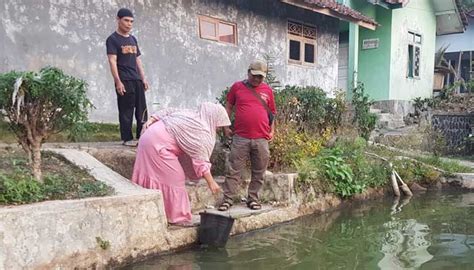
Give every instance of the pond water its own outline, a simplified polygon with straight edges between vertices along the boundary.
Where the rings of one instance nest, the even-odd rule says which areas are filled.
[[[431,193],[416,196],[408,200],[395,201],[391,198],[351,205],[342,209],[324,214],[304,217],[288,223],[230,238],[225,249],[220,250],[195,248],[175,254],[162,256],[125,268],[130,269],[248,269],[252,270],[263,269],[474,269],[474,193],[447,193],[435,194]]]

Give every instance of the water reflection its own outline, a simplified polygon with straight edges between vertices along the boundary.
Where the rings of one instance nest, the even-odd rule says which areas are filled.
[[[131,269],[249,269],[253,270],[264,269],[450,269],[471,269],[474,264],[474,207],[472,207],[473,194],[455,194],[435,195],[425,194],[410,200],[390,201],[378,201],[345,207],[339,211],[335,211],[318,216],[305,217],[293,222],[231,238],[225,249],[217,250],[195,249],[172,255],[165,256],[127,268]]]
[[[391,209],[391,215],[393,215],[401,211],[403,207],[409,203],[412,197],[413,196],[405,196],[400,202],[400,197],[395,197],[393,201],[393,203]]]
[[[429,233],[429,229],[428,225],[419,223],[414,219],[408,220],[394,220],[383,224],[386,230],[381,250],[384,256],[379,262],[378,265],[381,269],[407,269],[418,268],[424,263],[432,259],[434,257],[428,252],[428,248],[431,244],[431,242],[425,238]]]

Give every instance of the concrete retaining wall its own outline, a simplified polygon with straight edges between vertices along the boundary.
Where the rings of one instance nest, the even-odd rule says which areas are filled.
[[[118,196],[80,200],[64,201],[52,201],[23,206],[0,208],[0,269],[28,269],[32,268],[49,269],[57,268],[66,269],[72,269],[76,267],[88,268],[107,264],[112,261],[120,262],[132,254],[147,253],[156,250],[160,250],[159,246],[166,243],[164,232],[167,228],[161,194],[157,192],[147,194]]]
[[[198,235],[196,227],[188,228],[169,227],[166,221],[161,192],[140,188],[111,170],[91,156],[84,152],[72,149],[54,149],[55,153],[60,153],[79,166],[86,169],[99,180],[103,180],[115,188],[117,195],[108,197],[63,201],[51,201],[21,206],[0,207],[0,269],[72,269],[76,268],[103,269],[138,261],[161,252],[179,249],[196,243]],[[243,217],[236,220],[231,235],[238,234],[284,222],[306,215],[325,211],[340,206],[343,202],[339,197],[329,194],[314,196],[309,201],[306,193],[295,194],[293,186],[297,174],[267,174],[262,197],[269,201],[278,200],[285,207],[267,206],[270,210],[260,214]],[[195,192],[190,199],[206,204],[214,202],[214,198],[206,189],[203,182],[189,189]],[[454,185],[472,189],[474,181],[473,174],[463,174],[458,177]],[[363,200],[384,195],[383,190],[369,190],[354,197],[353,200]]]

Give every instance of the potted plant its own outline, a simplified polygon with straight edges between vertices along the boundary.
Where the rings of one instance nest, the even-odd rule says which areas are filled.
[[[433,88],[435,90],[442,90],[444,86],[444,79],[447,73],[448,74],[456,74],[456,73],[455,69],[451,66],[444,56],[448,46],[444,46],[444,47],[439,48],[435,55],[434,75]]]

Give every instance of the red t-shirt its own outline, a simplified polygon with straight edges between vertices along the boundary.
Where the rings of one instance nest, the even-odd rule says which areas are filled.
[[[269,123],[268,114],[264,106],[254,94],[246,87],[242,81],[234,83],[227,95],[227,102],[232,105],[233,105],[235,114],[234,133],[241,137],[252,139],[263,138],[270,139],[269,134],[271,130]],[[258,87],[254,87],[255,90],[267,104],[271,111],[276,114],[274,98],[272,89],[266,83],[261,83]]]

